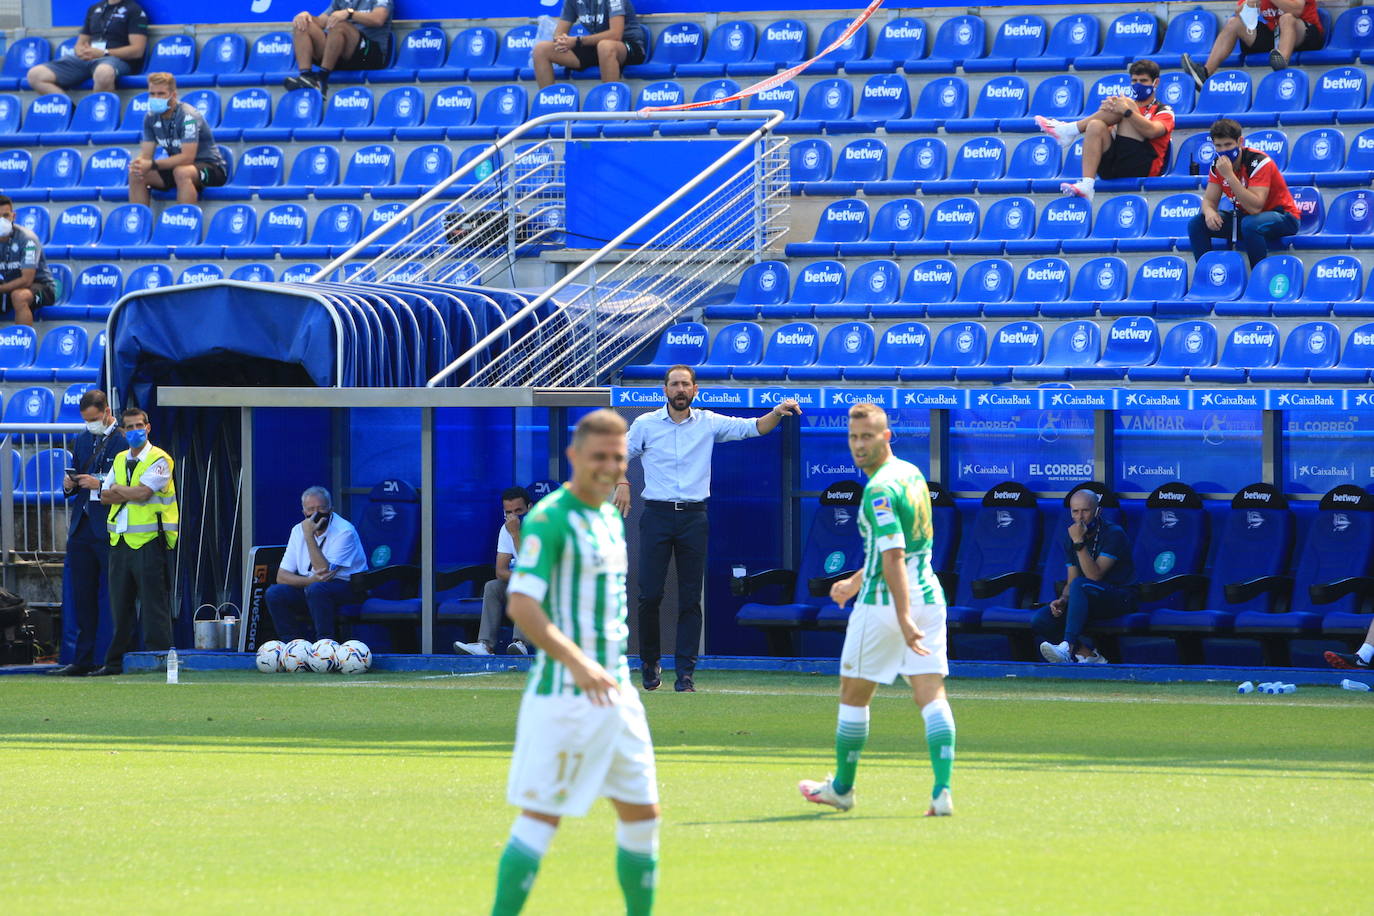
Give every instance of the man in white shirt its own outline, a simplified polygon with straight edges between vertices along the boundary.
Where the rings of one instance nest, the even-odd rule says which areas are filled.
[[[507,590],[512,571],[511,564],[519,549],[522,520],[532,506],[531,496],[524,487],[514,486],[503,490],[501,497],[505,519],[498,533],[495,573],[496,578],[485,584],[478,642],[471,643],[455,641],[453,645],[456,653],[474,655],[491,655],[495,649],[498,631],[506,614]],[[513,629],[513,638],[507,650],[513,654],[529,655],[528,641],[517,625]]]
[[[629,428],[629,458],[641,457],[646,481],[642,494],[646,507],[640,518],[639,628],[642,683],[645,690],[655,690],[661,683],[661,646],[659,616],[669,560],[676,555],[678,586],[678,620],[675,644],[676,692],[694,692],[694,672],[702,625],[701,595],[704,583],[708,529],[706,501],[710,493],[710,468],[714,444],[765,435],[773,430],[784,416],[802,413],[795,399],[786,399],[758,419],[724,416],[708,410],[690,407],[698,391],[693,368],[680,364],[669,368],[664,380],[665,407],[637,418]],[[613,501],[624,515],[630,510],[629,480],[618,482]]]
[[[332,500],[328,489],[313,485],[301,495],[303,521],[292,528],[287,547],[278,570],[276,583],[267,589],[265,598],[278,638],[284,641],[296,638],[315,640],[335,637],[338,606],[355,600],[356,595],[351,578],[368,570],[367,559],[355,527],[332,509]]]

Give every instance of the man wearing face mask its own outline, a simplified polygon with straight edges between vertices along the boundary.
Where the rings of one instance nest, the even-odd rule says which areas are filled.
[[[1241,124],[1224,117],[1211,125],[1210,136],[1216,151],[1199,212],[1189,223],[1189,237],[1195,260],[1213,248],[1213,239],[1220,238],[1230,247],[1232,238],[1245,250],[1252,269],[1283,238],[1297,233],[1300,225],[1300,213],[1277,163],[1261,150],[1245,147]],[[1223,194],[1234,202],[1234,208],[1222,211],[1217,208]]]
[[[198,108],[179,101],[174,75],[159,71],[148,75],[149,110],[143,121],[141,146],[138,155],[130,162],[129,181],[129,202],[147,205],[150,201],[150,190],[176,190],[178,203],[197,203],[200,188],[222,186],[228,177],[225,163],[208,124]],[[166,157],[154,160],[154,154],[158,147],[165,151]]]
[[[16,224],[13,203],[9,197],[0,195],[0,310],[13,310],[15,323],[32,326],[36,309],[53,304],[56,298],[53,280],[47,266],[41,243],[35,234],[27,228]]]
[[[1040,645],[1041,656],[1051,663],[1073,662],[1106,665],[1106,660],[1094,647],[1092,639],[1083,633],[1091,620],[1116,617],[1134,611],[1137,599],[1136,578],[1130,546],[1123,528],[1100,517],[1100,495],[1085,486],[1073,493],[1068,503],[1074,523],[1068,528],[1064,542],[1067,576],[1061,595],[1035,615],[1031,624],[1032,630],[1044,640]]]
[[[1129,69],[1130,93],[1105,98],[1097,112],[1076,122],[1066,122],[1040,116],[1034,118],[1042,130],[1056,139],[1066,152],[1081,135],[1083,139],[1082,179],[1061,184],[1061,193],[1093,200],[1097,178],[1107,179],[1152,177],[1160,175],[1164,167],[1175,122],[1173,110],[1155,97],[1160,75],[1159,65],[1149,60],[1136,60]]]
[[[121,419],[128,449],[117,454],[99,490],[100,503],[108,508],[106,528],[110,542],[109,587],[114,632],[104,665],[90,674],[97,676],[121,674],[124,654],[136,650],[136,628],[140,620],[145,651],[164,651],[173,644],[173,615],[170,596],[171,553],[178,539],[178,511],[171,456],[149,441],[151,428],[146,411],[131,406],[122,412]]]
[[[302,522],[293,527],[274,584],[267,589],[265,598],[278,639],[306,638],[311,641],[336,636],[338,606],[357,600],[351,578],[367,571],[367,559],[354,525],[333,511],[330,492],[322,486],[311,486],[301,496]]]
[[[95,645],[100,619],[109,609],[108,582],[109,536],[106,529],[108,510],[99,499],[102,481],[112,469],[115,456],[130,448],[101,390],[89,389],[80,396],[79,409],[87,430],[77,436],[73,448],[73,466],[63,479],[64,495],[71,504],[63,576],[63,638],[62,655],[69,663],[51,673],[61,676],[79,676],[93,671]]]

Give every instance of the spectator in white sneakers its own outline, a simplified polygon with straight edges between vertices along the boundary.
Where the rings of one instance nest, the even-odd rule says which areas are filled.
[[[499,531],[495,568],[496,578],[486,583],[483,596],[483,606],[478,641],[470,643],[455,641],[454,648],[458,654],[493,655],[499,630],[506,615],[507,590],[511,575],[511,565],[520,547],[522,520],[532,506],[531,496],[524,487],[513,486],[504,490],[501,495],[505,520]],[[507,649],[512,654],[528,655],[530,650],[526,638],[518,626],[514,626],[512,640]]]
[[[1108,179],[1154,177],[1161,174],[1165,166],[1174,123],[1173,110],[1156,97],[1161,72],[1155,61],[1137,60],[1130,66],[1131,94],[1106,97],[1097,112],[1076,122],[1067,122],[1036,115],[1035,120],[1042,130],[1057,139],[1066,151],[1079,137],[1083,136],[1082,179],[1060,185],[1062,193],[1092,200],[1096,178]]]

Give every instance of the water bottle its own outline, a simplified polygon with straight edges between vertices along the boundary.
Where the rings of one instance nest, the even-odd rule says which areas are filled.
[[[1343,689],[1360,692],[1368,692],[1372,689],[1369,684],[1349,679],[1342,679],[1340,685]]]
[[[1255,692],[1255,686],[1252,681],[1248,681],[1241,683],[1237,689],[1237,693],[1242,694],[1247,694]]]
[[[179,683],[179,659],[175,647],[169,647],[166,658],[167,684],[175,684]]]
[[[554,17],[547,15],[542,15],[537,18],[536,23],[537,27],[535,40],[538,42],[552,40],[557,23],[557,21]]]
[[[1280,683],[1278,692],[1284,694],[1292,694],[1296,692],[1297,688],[1296,684]]]

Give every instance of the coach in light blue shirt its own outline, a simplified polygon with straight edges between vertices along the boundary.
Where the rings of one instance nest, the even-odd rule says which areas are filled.
[[[708,528],[705,500],[710,496],[710,469],[714,444],[750,438],[771,432],[786,414],[801,414],[797,401],[788,398],[757,419],[724,416],[709,410],[691,408],[698,390],[693,368],[679,364],[668,369],[663,383],[667,405],[632,422],[628,437],[629,458],[641,457],[646,482],[642,494],[646,505],[640,519],[639,634],[643,689],[652,691],[659,686],[661,649],[659,614],[669,562],[676,555],[679,599],[675,647],[676,678],[675,691],[694,692],[694,671],[702,624],[701,595],[704,581]],[[615,489],[615,504],[625,514],[630,510],[629,480],[621,480]]]

